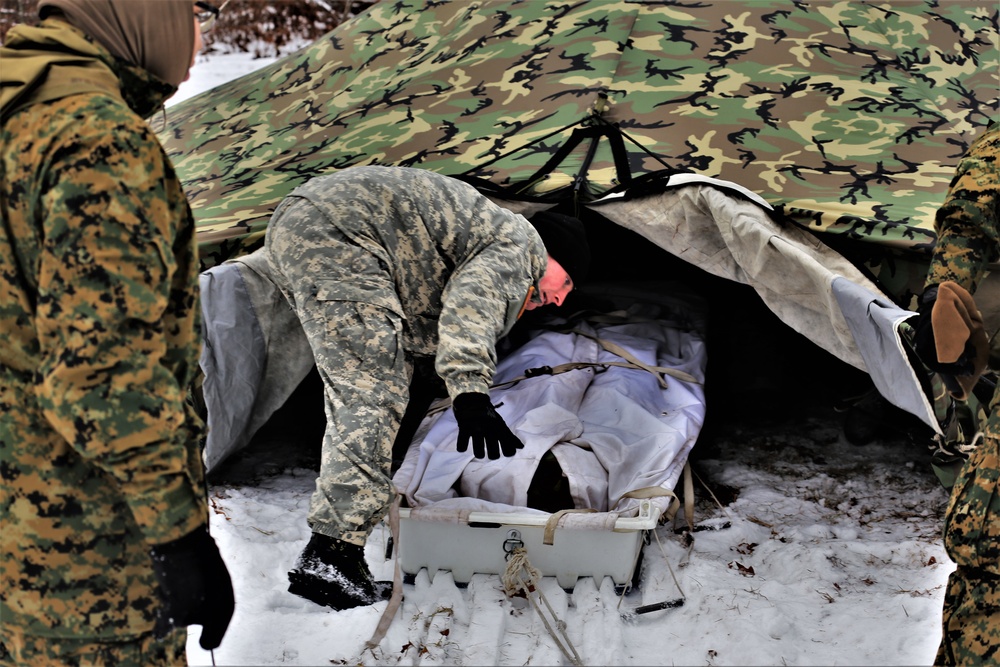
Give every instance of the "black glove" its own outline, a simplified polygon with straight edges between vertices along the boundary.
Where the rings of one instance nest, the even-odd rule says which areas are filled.
[[[185,627],[193,624],[202,626],[200,644],[203,649],[210,650],[219,646],[234,612],[234,597],[231,579],[214,540],[204,526],[174,541],[152,547],[150,551],[154,571],[160,586],[162,604],[158,611],[154,633],[157,638],[164,638],[174,627]]]
[[[914,345],[916,353],[927,368],[935,372],[952,376],[965,376],[973,373],[976,356],[976,350],[971,339],[966,345],[964,351],[955,362],[942,362],[938,361],[937,346],[932,323],[932,312],[938,296],[938,286],[934,285],[927,288],[919,298],[918,315],[914,327]]]
[[[513,456],[517,450],[523,448],[523,444],[511,431],[491,403],[489,395],[481,393],[462,393],[453,400],[453,409],[459,428],[457,452],[465,452],[468,448],[468,444],[470,437],[473,445],[473,453],[476,458],[484,458],[487,454],[491,460],[499,459],[501,451],[505,457]]]

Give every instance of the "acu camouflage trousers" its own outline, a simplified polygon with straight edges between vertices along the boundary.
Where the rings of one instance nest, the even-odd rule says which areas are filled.
[[[950,575],[943,608],[943,635],[935,663],[941,665],[1000,665],[1000,484],[1000,439],[987,437],[973,453],[960,472],[953,487],[945,521],[944,541],[947,552],[957,565],[957,569]]]
[[[413,363],[402,347],[403,313],[388,266],[375,249],[361,246],[335,227],[307,199],[289,198],[278,207],[269,224],[265,241],[275,282],[295,310],[309,342],[324,386],[327,425],[323,440],[320,471],[307,518],[312,531],[361,546],[385,514],[395,492],[390,478],[392,445],[406,408]]]

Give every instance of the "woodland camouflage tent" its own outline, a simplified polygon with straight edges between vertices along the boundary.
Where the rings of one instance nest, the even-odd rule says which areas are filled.
[[[384,0],[296,54],[171,108],[160,134],[191,198],[205,267],[242,254],[261,241],[270,213],[282,197],[313,175],[364,163],[413,166],[467,179],[500,202],[522,212],[558,205],[571,212],[592,210],[710,273],[751,285],[779,318],[846,362],[874,373],[862,334],[844,313],[844,289],[859,288],[861,319],[878,303],[895,327],[922,279],[924,257],[933,241],[933,219],[961,153],[997,114],[1000,94],[999,10],[994,0],[797,1],[793,0],[516,0],[478,1]],[[701,182],[677,188],[686,175],[722,179],[766,200],[773,211],[747,201],[739,189],[718,190]],[[903,381],[884,376],[876,385],[920,384],[912,373]],[[889,397],[916,414],[911,398]],[[990,299],[988,283],[976,297]]]

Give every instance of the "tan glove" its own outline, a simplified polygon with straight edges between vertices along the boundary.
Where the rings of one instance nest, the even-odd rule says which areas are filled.
[[[947,364],[958,361],[967,351],[967,346],[972,345],[972,374],[949,376],[943,373],[942,377],[950,393],[958,400],[965,400],[986,367],[989,356],[989,342],[986,334],[982,316],[969,292],[960,285],[952,281],[944,281],[938,287],[937,298],[930,313],[938,362]]]

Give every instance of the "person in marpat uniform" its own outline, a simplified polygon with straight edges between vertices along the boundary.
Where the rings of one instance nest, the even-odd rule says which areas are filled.
[[[989,359],[996,359],[996,351],[991,354],[981,318],[972,297],[989,264],[1000,260],[1000,124],[995,122],[973,144],[961,160],[947,196],[936,217],[937,241],[921,298],[915,332],[915,344],[919,356],[930,369],[941,373],[951,393],[960,399],[972,388]],[[953,486],[945,517],[944,542],[947,552],[958,567],[950,576],[943,607],[943,634],[935,664],[946,665],[1000,664],[1000,387],[991,399],[982,441],[962,467]]]
[[[476,458],[512,456],[523,446],[491,404],[488,389],[496,367],[496,341],[507,333],[524,310],[551,304],[559,306],[587,271],[590,255],[581,221],[545,211],[528,219],[495,205],[468,184],[422,169],[374,166],[353,168],[314,178],[286,197],[271,217],[264,246],[273,279],[302,323],[324,385],[327,422],[319,474],[308,516],[312,537],[289,573],[290,592],[338,610],[373,603],[381,596],[365,561],[363,547],[370,532],[384,516],[393,497],[390,469],[392,445],[405,410],[416,356],[433,357],[436,372],[446,386],[460,430],[457,448],[466,451],[470,441]]]
[[[199,20],[214,19],[214,7],[189,0],[40,0],[38,26],[14,26],[0,52],[0,213],[0,594],[0,663],[24,665],[173,665],[186,663],[186,625],[202,625],[201,644],[206,650],[219,646],[235,607],[231,580],[208,528],[207,497],[201,453],[202,424],[185,402],[200,350],[198,271],[194,219],[172,166],[146,121],[187,77],[202,40]]]

